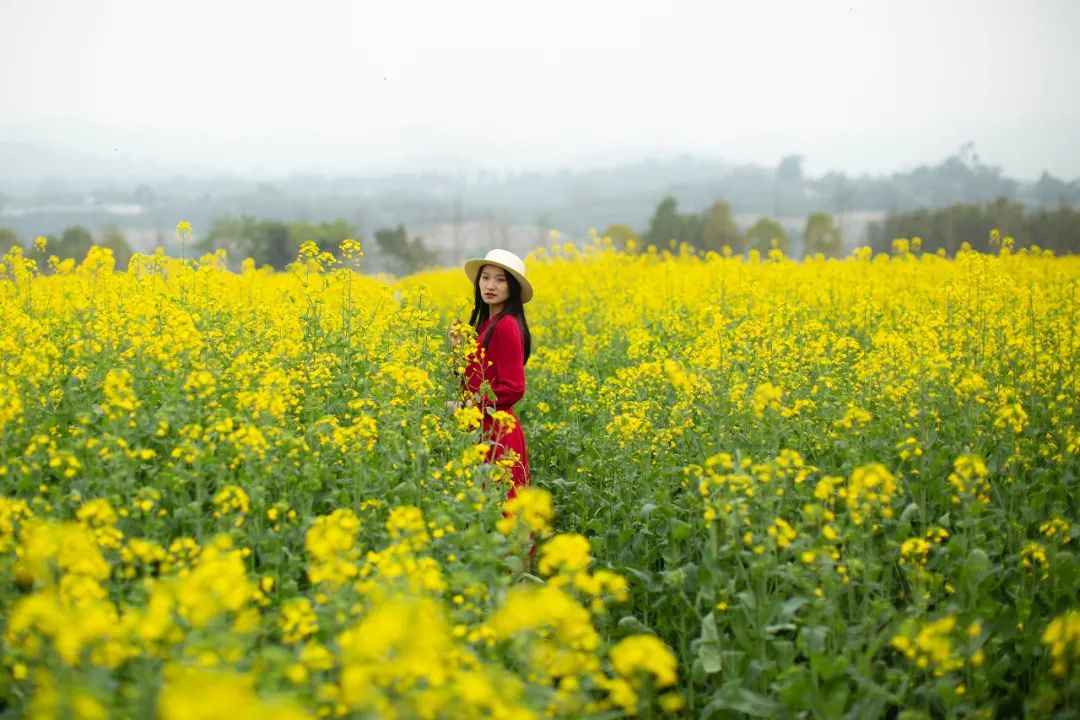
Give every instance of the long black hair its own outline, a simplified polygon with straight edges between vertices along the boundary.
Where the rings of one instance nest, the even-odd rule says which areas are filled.
[[[527,364],[531,351],[531,336],[525,314],[521,297],[521,285],[514,275],[500,267],[504,271],[509,287],[509,296],[500,314],[513,316],[517,322],[521,333],[523,345],[523,364]],[[475,330],[479,331],[480,325],[489,319],[489,306],[484,302],[479,286],[480,276],[485,266],[481,266],[474,280],[474,305],[469,322]],[[486,349],[496,324],[492,322],[488,328],[482,340],[482,346]]]

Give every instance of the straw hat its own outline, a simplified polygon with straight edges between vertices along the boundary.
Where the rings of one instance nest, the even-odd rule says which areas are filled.
[[[501,249],[492,249],[483,259],[469,259],[464,265],[464,271],[471,282],[475,283],[478,274],[484,265],[494,265],[510,273],[521,284],[521,297],[522,303],[530,302],[533,295],[533,289],[525,275],[525,266],[522,260],[514,253]]]

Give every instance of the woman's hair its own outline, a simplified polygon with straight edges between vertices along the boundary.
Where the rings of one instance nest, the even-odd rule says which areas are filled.
[[[513,316],[517,322],[522,336],[524,365],[528,362],[531,352],[531,337],[521,298],[521,286],[518,280],[509,271],[504,271],[509,287],[509,296],[500,315],[507,316]],[[479,285],[480,277],[483,271],[483,265],[477,273],[474,282],[474,305],[469,321],[473,328],[478,331],[481,324],[489,319],[489,306],[483,300]],[[496,324],[492,322],[482,339],[482,346],[486,349]]]

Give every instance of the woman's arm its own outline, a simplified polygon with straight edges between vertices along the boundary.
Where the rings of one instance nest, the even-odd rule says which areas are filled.
[[[493,365],[495,379],[491,386],[496,396],[496,410],[508,410],[523,397],[526,386],[525,380],[522,336],[516,319],[512,316],[506,316],[499,319],[490,339],[487,351],[487,358]]]

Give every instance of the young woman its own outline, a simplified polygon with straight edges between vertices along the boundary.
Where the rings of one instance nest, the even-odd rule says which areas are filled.
[[[525,438],[512,406],[523,397],[526,387],[524,369],[531,352],[531,338],[523,307],[532,298],[533,290],[525,275],[525,266],[521,259],[509,251],[497,249],[489,252],[485,258],[466,261],[463,269],[474,285],[474,305],[469,322],[476,329],[476,356],[465,370],[464,387],[483,414],[482,425],[485,438],[493,443],[488,455],[488,461],[511,466],[512,485],[506,497],[513,498],[517,487],[531,484]],[[485,382],[493,395],[493,400],[484,387]]]

